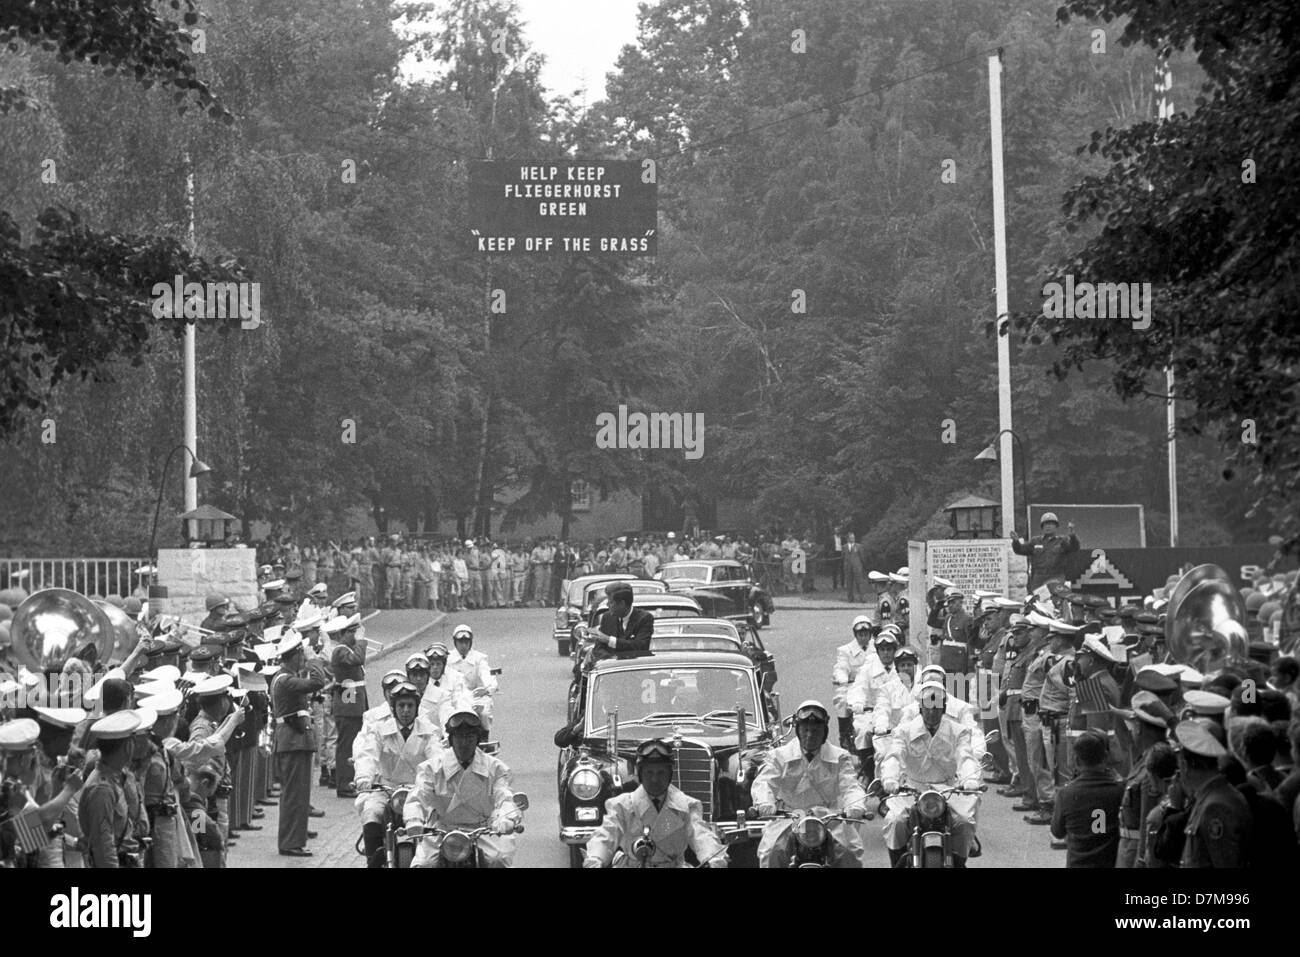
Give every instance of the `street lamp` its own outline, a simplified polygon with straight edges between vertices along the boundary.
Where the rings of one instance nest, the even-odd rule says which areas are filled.
[[[155,559],[155,548],[156,534],[161,505],[168,469],[175,453],[183,450],[189,453],[192,459],[192,465],[189,471],[189,477],[195,479],[212,471],[211,467],[199,459],[187,445],[181,444],[172,449],[166,458],[160,481],[148,552],[149,559],[154,562],[154,571],[152,577],[156,581],[157,571],[157,563]]]
[[[1029,507],[1029,499],[1027,493],[1027,458],[1022,440],[1013,429],[1002,429],[988,446],[975,457],[974,461],[998,461],[998,445],[1002,434],[1010,434],[1013,440],[1019,448],[1019,457],[1021,461],[1021,492],[1025,507]],[[1014,532],[1015,516],[1011,515],[1012,521]]]

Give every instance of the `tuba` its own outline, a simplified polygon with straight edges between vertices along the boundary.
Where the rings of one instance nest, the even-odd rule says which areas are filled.
[[[1194,568],[1182,576],[1171,592],[1165,618],[1166,645],[1172,661],[1189,666],[1207,675],[1217,672],[1229,665],[1249,659],[1249,640],[1245,625],[1247,614],[1243,600],[1225,570],[1212,564],[1204,564]]]
[[[64,588],[50,588],[32,594],[17,607],[11,626],[11,639],[14,652],[20,662],[35,674],[58,673],[71,658],[89,658],[93,649],[95,662],[107,663],[118,640],[118,630],[105,610],[86,596]],[[114,608],[125,618],[125,613]]]
[[[140,639],[138,623],[121,608],[104,600],[92,599],[93,603],[101,609],[112,624],[114,639],[110,658],[100,657],[100,661],[107,663],[110,659],[120,661],[124,660],[135,647]]]

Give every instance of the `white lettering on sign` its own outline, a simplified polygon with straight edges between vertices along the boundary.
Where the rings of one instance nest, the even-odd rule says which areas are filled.
[[[999,539],[979,541],[933,541],[927,543],[927,566],[930,577],[938,576],[954,583],[965,595],[965,608],[973,612],[975,590],[995,591],[1000,595],[1007,595],[1010,586],[1009,541]]]

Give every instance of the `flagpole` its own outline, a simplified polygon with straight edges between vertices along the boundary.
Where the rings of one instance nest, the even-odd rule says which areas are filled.
[[[1175,391],[1175,376],[1172,360],[1173,342],[1171,338],[1171,362],[1165,368],[1167,393],[1166,412],[1167,450],[1167,474],[1169,505],[1169,527],[1170,547],[1177,547],[1179,539],[1179,515],[1177,479],[1177,425]],[[1156,72],[1155,88],[1157,103],[1158,123],[1162,123],[1172,116],[1173,108],[1169,93],[1172,83],[1172,76],[1167,60],[1162,60]]]
[[[1008,320],[1008,307],[1003,160],[1001,92],[1002,51],[999,47],[998,53],[988,59],[994,230],[998,379],[1000,492],[1003,537],[1011,537],[1015,526],[1014,481],[1010,361],[1010,334],[1004,327]]]

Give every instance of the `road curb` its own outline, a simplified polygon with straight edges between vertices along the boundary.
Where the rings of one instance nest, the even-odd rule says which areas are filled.
[[[415,630],[391,643],[384,646],[378,658],[402,650],[427,631],[441,623],[447,616],[445,612],[438,612],[430,621]]]

